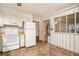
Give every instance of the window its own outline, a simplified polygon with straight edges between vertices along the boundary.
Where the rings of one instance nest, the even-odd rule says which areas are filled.
[[[79,33],[79,13],[77,13],[76,16],[76,32]]]
[[[70,33],[74,33],[75,31],[75,19],[74,14],[70,14],[72,15],[68,15],[67,18],[67,32]]]
[[[55,32],[66,32],[67,29],[67,33],[75,33],[75,29],[77,34],[78,32],[79,34],[79,13],[76,13],[76,20],[75,18],[75,14],[71,14],[66,16],[59,17],[55,19]],[[67,16],[67,20],[66,18]],[[75,21],[76,21],[76,22],[75,23]]]
[[[61,20],[60,23],[61,21],[60,25],[61,23],[61,27],[60,31],[62,32],[66,32],[66,16],[62,17],[61,16]]]
[[[56,18],[55,21],[55,32],[59,32],[60,30],[60,18]]]

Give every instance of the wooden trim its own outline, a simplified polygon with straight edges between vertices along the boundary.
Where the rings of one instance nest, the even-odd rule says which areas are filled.
[[[66,17],[66,34],[67,32],[67,15]]]
[[[5,34],[5,32],[0,32],[0,36],[1,35]]]
[[[15,27],[22,28],[24,27],[18,27],[20,26],[16,25],[5,24],[2,26],[0,26],[0,28],[3,28],[7,26],[10,27]]]
[[[20,44],[22,43],[20,43],[21,37],[22,34],[24,37],[24,32],[19,32],[19,48],[21,48]]]
[[[55,19],[67,16],[74,14],[79,13],[79,12],[74,12],[76,13],[72,13],[67,15],[56,17],[55,18]]]
[[[67,32],[54,32],[57,33],[65,33]],[[74,33],[66,33],[68,34],[74,34]],[[75,33],[77,34],[79,34],[79,33]]]
[[[75,20],[74,18],[75,22],[75,35],[77,33],[76,30],[76,15],[77,17],[76,12],[74,16],[75,16]]]
[[[76,29],[76,12],[74,16],[75,16],[75,28],[74,39],[74,51],[76,49],[75,46],[75,42],[76,32],[77,34]]]
[[[74,15],[75,20],[74,18],[75,29],[74,31],[75,35],[77,33],[76,30],[76,16],[78,15],[76,15],[78,12],[74,13],[71,14],[67,15],[66,14],[66,28],[66,32],[61,32],[64,33],[70,33],[68,32],[67,31],[67,23],[68,25],[67,20],[68,20],[67,17],[70,15]],[[63,17],[65,17],[65,16],[60,16],[62,17],[55,17],[55,19]],[[61,31],[60,30],[62,29],[59,28],[59,34]],[[58,22],[60,23],[60,21]],[[60,28],[60,24],[59,25]]]
[[[70,7],[63,10],[61,10],[51,14],[52,15],[48,15],[40,18],[39,20],[44,19],[49,17],[54,16],[65,11],[67,11],[74,8],[79,6],[79,4],[71,6]],[[76,11],[74,12],[75,14],[76,12]],[[78,8],[77,7],[77,9],[78,9]],[[77,11],[77,12],[78,12],[79,11]]]
[[[24,32],[19,32],[20,35],[24,35]]]
[[[65,46],[67,49],[67,43],[66,45],[67,41],[67,33],[68,35],[67,31],[68,29],[67,28],[67,23],[68,25],[67,21],[68,19],[66,14],[66,35]]]
[[[9,27],[18,27],[18,25],[4,25],[5,28],[6,26]]]

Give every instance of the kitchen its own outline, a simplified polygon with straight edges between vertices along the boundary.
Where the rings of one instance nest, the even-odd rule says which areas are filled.
[[[37,56],[42,55],[48,56],[52,55],[52,56],[54,55],[61,56],[65,55],[70,56],[79,55],[79,49],[78,44],[79,46],[78,41],[79,43],[78,37],[79,37],[78,35],[77,37],[79,28],[77,23],[79,22],[78,20],[79,14],[79,4],[71,3],[73,4],[63,3],[65,4],[60,3],[62,4],[56,4],[58,3],[54,4],[53,3],[51,4],[31,4],[23,3],[25,4],[17,3],[12,3],[14,4],[8,3],[2,3],[4,4],[0,4],[0,49],[1,55],[22,55],[20,56],[25,55],[25,56],[28,55],[33,55]],[[56,6],[57,6],[61,7],[56,9],[54,7]],[[50,12],[54,14],[49,14],[48,13],[48,12],[52,11]],[[40,6],[40,9],[37,7]],[[46,8],[46,11],[43,10],[45,10]],[[47,13],[48,15],[45,14]],[[35,9],[36,7],[36,11]],[[45,6],[45,9],[44,8]],[[42,8],[44,9],[41,9]],[[50,8],[50,11],[49,10]],[[44,16],[45,15],[47,16]]]
[[[32,24],[32,15],[18,12],[16,10],[13,10],[8,8],[2,8],[1,13],[0,13],[0,38],[2,38],[0,39],[0,45],[2,45],[0,46],[0,51],[2,51],[2,52],[6,52],[6,51],[14,50],[14,49],[17,49],[24,46],[24,34],[26,34],[26,33],[24,33],[24,26],[28,24],[23,24],[23,22],[26,22],[25,20],[27,19],[27,23],[30,24],[28,26],[30,25],[30,26],[33,26],[33,24]],[[30,29],[32,30],[31,27],[30,28],[28,28],[30,30]],[[25,29],[25,31],[27,31],[27,28]],[[5,11],[5,9],[7,10]],[[35,23],[34,26],[35,26]],[[28,21],[28,20],[30,20]],[[29,32],[31,32],[29,31]],[[30,34],[28,33],[30,35]],[[9,12],[10,12],[10,13]],[[15,13],[16,13],[16,14]],[[22,19],[22,20],[21,20]],[[31,22],[31,23],[30,23]],[[32,25],[31,24],[32,24]],[[27,37],[26,37],[27,38]]]

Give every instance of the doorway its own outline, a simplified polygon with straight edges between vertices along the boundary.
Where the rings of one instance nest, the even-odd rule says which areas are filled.
[[[48,40],[50,36],[50,19],[46,19],[46,20],[39,21],[39,40],[46,42],[48,42]]]
[[[45,42],[49,42],[48,41],[50,38],[50,19],[46,19],[48,20],[44,20],[44,24],[45,36]]]

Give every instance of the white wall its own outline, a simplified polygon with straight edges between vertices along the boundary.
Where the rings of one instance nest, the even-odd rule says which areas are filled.
[[[39,26],[38,19],[34,19],[36,26],[36,36],[40,35],[39,34],[38,32],[39,30]]]
[[[55,30],[55,28],[54,21],[56,17],[59,17],[71,14],[79,12],[79,5],[75,5],[75,6],[70,7],[63,10],[61,10],[53,14],[51,12],[52,15],[50,17],[50,15],[46,17],[39,19],[39,22],[45,20],[50,19],[50,25],[52,29],[53,27],[53,30],[51,32],[51,39],[53,35],[53,33]]]
[[[0,21],[2,18],[2,22],[5,23],[7,21],[8,22],[9,21],[10,22],[15,22],[19,25],[21,26],[22,25],[22,21],[28,21],[32,22],[33,21],[33,17],[32,14],[29,14],[21,12],[7,8],[1,7],[0,10],[0,19],[1,17]],[[14,21],[14,20],[15,20],[16,21]]]
[[[68,8],[67,8],[63,10],[57,12],[53,14],[51,15],[53,16],[49,16],[41,19],[38,21],[43,20],[50,19],[50,28],[52,28],[54,29],[50,31],[51,33],[51,39],[49,40],[52,40],[48,42],[52,44],[53,44],[58,46],[69,50],[72,51],[79,53],[79,43],[78,45],[79,39],[78,41],[79,38],[77,37],[79,34],[77,36],[76,34],[74,38],[74,34],[58,33],[55,33],[55,23],[54,25],[55,21],[54,23],[56,17],[64,16],[67,15],[79,12],[79,5],[77,5],[75,6],[71,8],[72,7]]]
[[[0,26],[3,26],[3,24],[18,24],[20,28],[21,26],[22,28],[22,21],[27,21],[32,22],[33,21],[33,17],[32,14],[23,13],[18,11],[7,8],[1,7],[0,5]],[[1,43],[1,37],[0,40],[0,51],[1,49],[1,45],[2,41]]]

